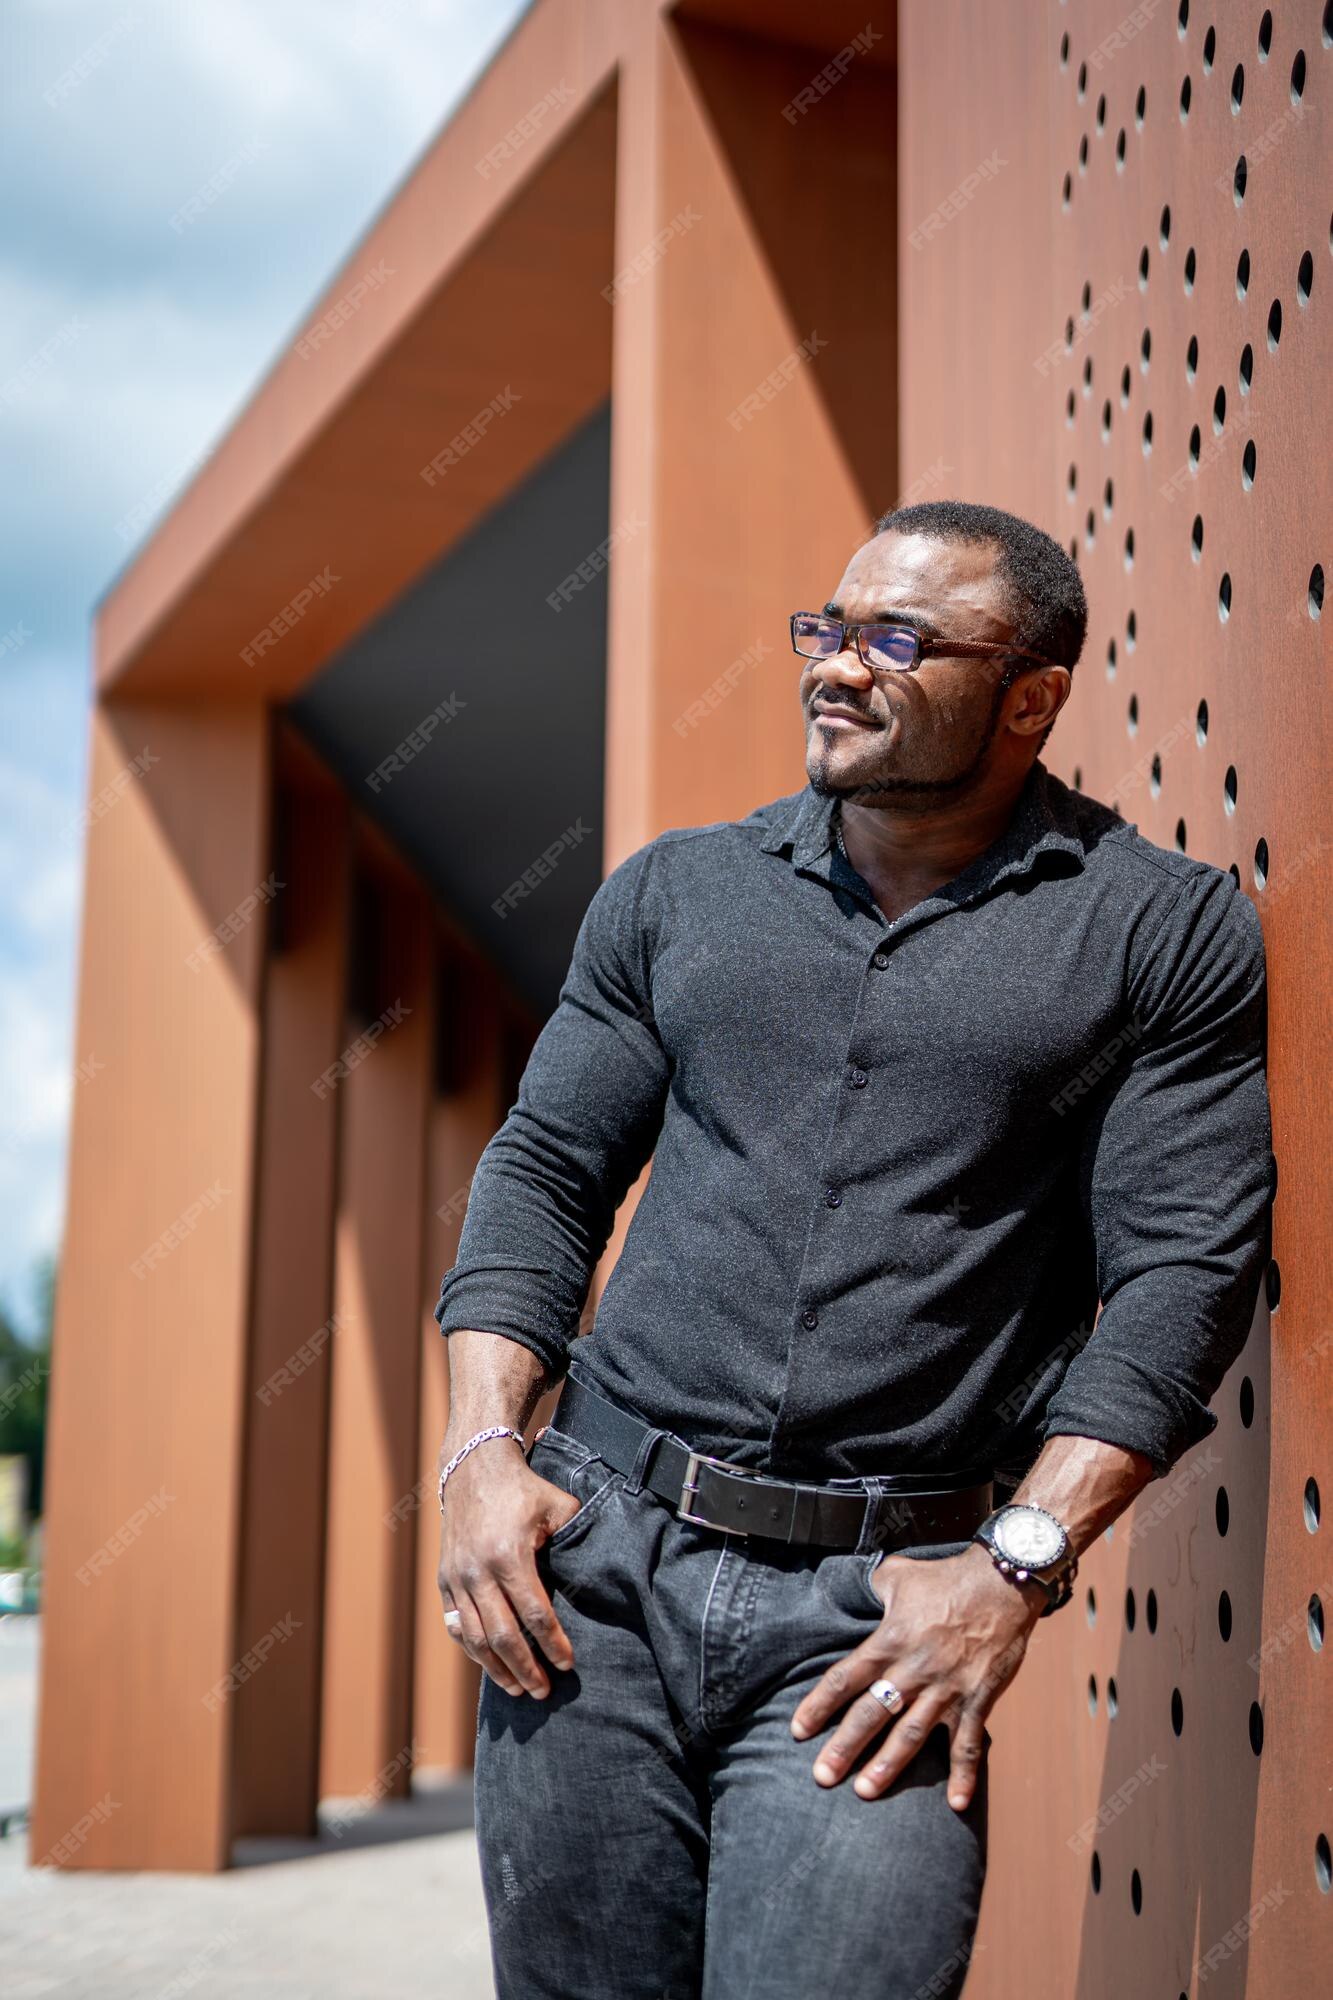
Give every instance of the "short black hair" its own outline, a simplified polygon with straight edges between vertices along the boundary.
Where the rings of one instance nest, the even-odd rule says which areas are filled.
[[[913,504],[886,513],[874,524],[874,536],[887,531],[974,543],[989,542],[998,548],[997,573],[1009,595],[1016,644],[1072,671],[1082,651],[1087,629],[1087,600],[1077,565],[1053,538],[1028,521],[993,506],[947,499]]]

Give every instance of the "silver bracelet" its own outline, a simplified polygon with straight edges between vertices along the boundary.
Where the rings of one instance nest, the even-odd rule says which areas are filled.
[[[510,1436],[522,1446],[524,1442],[523,1435],[519,1430],[504,1426],[492,1426],[480,1431],[468,1440],[443,1468],[440,1474],[438,1491],[441,1511],[444,1512],[444,1487],[448,1478],[466,1456],[480,1444],[493,1438]]]

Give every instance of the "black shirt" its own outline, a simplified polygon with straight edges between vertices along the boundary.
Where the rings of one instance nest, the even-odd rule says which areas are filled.
[[[833,801],[806,788],[737,820],[663,832],[614,868],[588,905],[557,1006],[535,1044],[514,1105],[478,1163],[457,1255],[435,1311],[443,1332],[477,1328],[519,1340],[561,1376],[616,1209],[651,1156],[652,1170],[576,1364],[581,1375],[696,1447],[778,1475],[815,1479],[948,1468],[1024,1468],[1052,1434],[1080,1434],[1146,1452],[1160,1474],[1217,1425],[1207,1403],[1247,1337],[1267,1251],[1272,1155],[1265,1073],[1264,951],[1257,912],[1226,872],[1151,844],[1109,808],[1069,789],[1036,762],[1003,834],[947,884],[889,924],[833,838]]]

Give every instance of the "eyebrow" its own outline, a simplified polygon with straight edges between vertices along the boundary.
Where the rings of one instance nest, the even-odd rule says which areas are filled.
[[[911,626],[923,637],[937,638],[944,636],[941,628],[930,618],[912,608],[887,607],[870,613],[863,623],[894,622]],[[843,606],[831,600],[823,608],[823,614],[845,622]]]

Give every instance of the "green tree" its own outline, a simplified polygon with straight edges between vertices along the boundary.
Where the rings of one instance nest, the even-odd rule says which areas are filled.
[[[35,1343],[24,1339],[0,1306],[0,1455],[21,1455],[28,1461],[28,1506],[34,1518],[41,1515],[45,1436],[55,1281],[54,1259],[45,1259],[38,1267],[34,1288],[39,1302]]]

